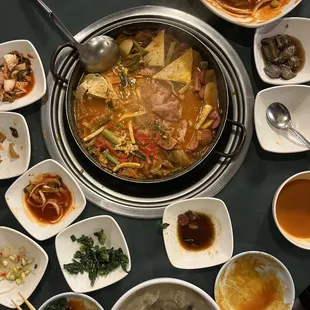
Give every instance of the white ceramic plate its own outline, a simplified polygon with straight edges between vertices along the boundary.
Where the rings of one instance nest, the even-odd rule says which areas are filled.
[[[310,171],[305,171],[294,175],[289,178],[279,186],[274,196],[272,205],[273,217],[277,227],[283,236],[290,242],[296,246],[307,250],[310,250],[310,238],[306,239],[297,238],[287,233],[280,225],[277,219],[276,210],[276,206],[278,197],[281,191],[285,185],[289,182],[294,181],[292,180],[305,179],[310,180]]]
[[[115,249],[121,248],[128,257],[129,258],[128,271],[131,271],[131,261],[130,254],[125,237],[124,236],[118,223],[110,216],[97,216],[79,222],[69,227],[58,234],[55,241],[56,252],[61,269],[66,280],[72,291],[80,293],[85,293],[97,290],[108,286],[119,281],[128,275],[123,271],[121,267],[118,268],[106,276],[97,278],[93,287],[91,285],[87,273],[75,275],[70,275],[63,267],[64,264],[71,263],[74,254],[79,248],[78,242],[72,242],[71,237],[73,234],[77,239],[83,234],[97,240],[94,233],[103,229],[107,236],[105,245],[108,249],[112,247]]]
[[[49,159],[39,163],[31,168],[14,182],[6,192],[5,197],[7,203],[12,213],[28,233],[38,240],[45,240],[55,235],[69,225],[81,214],[85,207],[86,201],[84,194],[75,180],[68,171],[54,160]],[[32,217],[30,213],[24,205],[23,198],[23,189],[29,184],[29,180],[33,179],[37,175],[44,173],[54,173],[58,174],[71,192],[73,198],[72,209],[64,216],[62,220],[55,224],[47,225],[39,224],[36,219]]]
[[[226,308],[222,306],[221,310],[238,310],[234,307],[233,300],[226,299],[229,294],[230,289],[227,281],[237,261],[239,262],[252,256],[255,261],[256,267],[257,265],[256,271],[263,275],[270,275],[268,274],[276,275],[279,280],[279,289],[282,289],[283,295],[284,303],[288,305],[284,309],[292,309],[295,299],[295,292],[294,283],[292,278],[288,270],[283,263],[276,258],[269,254],[263,252],[253,251],[245,252],[236,255],[227,262],[220,270],[217,276],[215,284],[214,291],[215,299],[218,305],[221,303],[225,303],[230,306]],[[257,283],[246,282],[251,283],[252,287],[260,287]],[[270,304],[270,309],[283,309],[279,306],[273,308]]]
[[[31,67],[33,71],[35,79],[35,84],[31,92],[25,96],[21,98],[16,100],[12,103],[4,102],[0,102],[0,111],[8,111],[18,109],[33,103],[37,101],[43,97],[46,91],[46,79],[44,69],[41,60],[37,51],[31,42],[26,40],[14,40],[16,41],[11,41],[0,44],[0,63],[2,64],[4,60],[3,56],[8,53],[13,51],[17,51],[25,55],[25,56],[30,55],[32,56],[31,61]]]
[[[195,198],[174,203],[170,205],[165,209],[163,217],[163,223],[167,223],[171,225],[163,231],[164,241],[167,254],[172,265],[177,268],[184,269],[194,269],[210,267],[224,263],[231,258],[233,251],[233,232],[230,217],[228,211],[224,202],[215,198]],[[216,233],[215,240],[212,246],[205,250],[195,252],[184,249],[178,241],[177,226],[178,215],[184,213],[189,210],[200,212],[209,215],[213,221]]]
[[[249,18],[240,18],[228,13],[224,10],[217,4],[215,0],[200,0],[209,10],[218,16],[229,22],[245,27],[250,28],[257,28],[271,23],[277,20],[287,14],[291,11],[299,4],[303,1],[301,0],[290,0],[288,4],[282,8],[281,13],[273,18],[267,21],[259,21],[259,20],[254,22]]]
[[[28,168],[30,160],[31,152],[31,147],[30,136],[28,126],[24,117],[20,114],[12,112],[0,112],[0,131],[5,134],[7,138],[2,144],[0,142],[0,180],[18,176],[24,173]],[[9,155],[9,143],[14,143],[14,148],[20,157],[16,160],[12,160]],[[18,138],[14,138],[9,127],[12,127],[16,129],[18,133]]]
[[[83,310],[95,310],[97,309],[92,306],[96,306],[98,310],[104,310],[102,306],[94,299],[91,297],[84,294],[80,294],[69,292],[65,292],[67,293],[62,293],[54,296],[49,299],[40,306],[39,310],[43,310],[51,303],[61,298],[80,298],[84,300],[85,304],[85,309]]]
[[[306,18],[297,18],[284,18],[274,23],[261,28],[257,29],[254,37],[254,57],[257,70],[260,77],[264,82],[269,84],[276,85],[301,84],[310,81],[310,38],[306,29],[310,29],[310,19]],[[268,76],[263,70],[265,66],[263,57],[261,51],[261,39],[274,36],[279,34],[286,34],[295,37],[300,40],[303,45],[306,54],[306,58],[304,66],[302,70],[298,73],[296,77],[289,80],[280,79],[273,79]]]
[[[7,307],[11,308],[15,308],[11,301],[12,298],[18,305],[23,304],[23,300],[19,296],[18,292],[22,293],[27,299],[30,297],[40,282],[45,272],[48,262],[48,257],[45,251],[35,242],[28,237],[21,233],[13,229],[1,226],[0,229],[0,248],[8,246],[17,251],[19,248],[24,247],[26,250],[27,256],[30,258],[34,257],[35,259],[34,263],[38,266],[33,272],[28,275],[25,282],[19,286],[14,283],[3,280],[4,281],[0,281],[0,304]]]
[[[292,125],[298,130],[310,141],[310,128],[309,124],[310,106],[310,86],[296,85],[292,85],[290,86],[281,86],[269,88],[262,91],[257,94],[255,102],[254,113],[255,126],[258,140],[262,148],[267,151],[277,153],[292,153],[308,151],[308,148],[292,133],[290,131],[277,129],[270,125],[266,117],[266,110],[269,105],[274,102],[281,102],[289,109],[292,119]]]

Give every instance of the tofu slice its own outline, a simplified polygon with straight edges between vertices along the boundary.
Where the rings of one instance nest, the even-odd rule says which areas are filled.
[[[193,56],[193,52],[192,48],[187,49],[185,53],[171,63],[156,74],[152,77],[155,79],[173,81],[171,82],[176,82],[184,84],[188,84],[191,80],[192,78]]]
[[[165,30],[162,30],[153,40],[145,49],[148,53],[148,54],[144,56],[144,60],[148,63],[149,66],[154,67],[164,67],[165,65]]]

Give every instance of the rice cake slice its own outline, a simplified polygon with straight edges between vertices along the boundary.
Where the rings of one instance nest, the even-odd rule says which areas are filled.
[[[152,77],[155,79],[173,81],[171,82],[176,82],[184,84],[188,84],[191,80],[192,78],[193,56],[193,52],[192,48],[187,49],[185,53],[171,63],[156,74]]]
[[[145,49],[148,53],[148,54],[144,56],[144,60],[148,63],[149,66],[154,67],[164,67],[165,65],[165,30],[162,30],[153,40]]]

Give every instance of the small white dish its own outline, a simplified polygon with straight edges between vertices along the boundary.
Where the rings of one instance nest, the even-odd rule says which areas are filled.
[[[299,131],[310,141],[310,128],[309,124],[310,106],[310,86],[298,85],[292,85],[290,86],[279,86],[266,89],[258,93],[256,97],[254,111],[254,116],[256,132],[260,145],[264,150],[275,153],[293,153],[309,151],[305,144],[290,131],[277,129],[270,125],[267,119],[266,114],[267,107],[274,102],[281,102],[287,107],[291,114],[292,120],[292,125]]]
[[[128,257],[129,261],[128,266],[128,273],[131,269],[131,260],[129,251],[126,240],[118,223],[110,216],[97,216],[83,220],[70,226],[58,234],[55,241],[56,252],[61,269],[66,280],[72,291],[79,293],[85,293],[94,291],[108,286],[119,281],[128,275],[121,267],[119,267],[106,276],[98,277],[95,282],[94,286],[92,287],[87,273],[75,275],[70,275],[63,267],[64,264],[71,263],[74,254],[79,248],[79,244],[76,242],[72,242],[70,237],[73,235],[77,238],[83,235],[91,237],[96,240],[94,233],[103,229],[107,237],[105,245],[108,248],[112,248],[116,249],[121,248]]]
[[[254,37],[254,57],[257,70],[260,77],[264,82],[273,85],[278,85],[301,84],[310,81],[310,38],[306,30],[310,28],[310,19],[306,18],[301,18],[294,17],[290,18],[284,18],[274,23],[261,28],[257,29]],[[304,66],[302,70],[298,72],[297,76],[289,80],[286,80],[281,78],[277,79],[273,79],[268,76],[264,71],[265,63],[261,51],[261,39],[274,36],[279,34],[286,34],[295,37],[301,41],[305,50],[306,57]]]
[[[289,3],[284,6],[279,14],[272,18],[266,21],[259,20],[255,21],[251,20],[253,19],[248,17],[241,18],[233,14],[226,11],[218,4],[216,0],[200,0],[209,10],[221,18],[225,20],[234,24],[248,28],[258,28],[276,21],[293,10],[296,6],[302,2],[302,0],[290,0]]]
[[[285,185],[293,180],[304,179],[310,180],[310,171],[305,171],[296,174],[292,176],[286,180],[280,185],[275,194],[273,200],[272,207],[273,217],[277,227],[283,236],[290,242],[296,246],[301,248],[303,249],[310,250],[310,238],[306,239],[303,239],[295,237],[286,232],[280,225],[277,218],[276,211],[276,206],[278,198],[279,195]]]
[[[79,294],[70,292],[66,292],[54,296],[49,299],[40,306],[39,310],[43,310],[51,303],[61,298],[65,298],[70,299],[70,298],[77,299],[82,299],[84,302],[85,310],[104,310],[104,308],[93,298],[84,294]]]
[[[170,224],[163,232],[165,247],[170,262],[174,267],[182,269],[194,269],[205,268],[221,264],[225,262],[231,258],[233,251],[233,234],[231,222],[228,210],[224,202],[215,198],[195,198],[177,202],[170,205],[165,209],[162,222]],[[177,230],[178,224],[178,215],[185,213],[189,210],[206,214],[211,217],[215,227],[215,239],[213,244],[207,249],[199,251],[189,251],[183,248],[179,243]]]
[[[31,61],[31,68],[32,68],[35,80],[35,84],[33,88],[30,93],[23,97],[14,101],[13,103],[5,102],[0,102],[0,111],[9,111],[21,108],[31,104],[39,100],[43,97],[46,92],[46,80],[44,68],[41,61],[40,57],[37,51],[31,42],[27,40],[14,40],[16,41],[11,41],[0,44],[0,64],[4,63],[4,55],[13,51],[18,51],[26,56],[28,55],[32,56]]]
[[[34,166],[16,180],[10,187],[5,194],[6,201],[11,211],[16,218],[26,231],[36,239],[41,241],[52,237],[68,226],[81,214],[85,207],[86,201],[84,194],[75,180],[65,168],[55,161],[51,159],[47,159]],[[56,173],[62,178],[64,183],[68,188],[73,196],[73,200],[71,210],[64,216],[62,220],[57,223],[48,225],[41,225],[30,213],[24,203],[23,189],[29,184],[29,180],[33,179],[37,175],[43,173]]]
[[[28,168],[30,160],[31,152],[31,144],[29,131],[28,126],[24,117],[20,114],[12,112],[0,112],[0,131],[5,134],[7,138],[2,144],[0,142],[0,180],[15,177],[20,175],[24,173]],[[10,158],[9,151],[9,146],[10,142],[14,144],[14,148],[20,158],[13,160]],[[11,132],[10,127],[16,129],[18,133],[18,138],[13,137]]]
[[[238,307],[236,307],[236,293],[231,291],[230,284],[227,280],[234,270],[237,262],[239,263],[238,269],[244,270],[245,266],[244,265],[240,266],[241,262],[245,262],[246,260],[253,259],[253,264],[256,268],[255,269],[260,275],[268,277],[269,275],[278,277],[279,283],[278,289],[282,291],[283,297],[284,305],[276,304],[276,306],[269,304],[267,308],[263,307],[261,309],[292,309],[295,299],[295,289],[292,277],[285,265],[279,260],[273,256],[267,253],[256,251],[247,251],[234,256],[225,264],[221,268],[216,278],[214,289],[214,294],[216,302],[222,310],[234,310],[241,309],[240,300],[239,301]],[[266,289],[254,280],[252,282],[248,278],[243,281],[249,285],[244,285],[250,287],[254,292],[261,288]],[[240,272],[238,272],[238,279],[234,280],[233,283],[240,283],[242,280]],[[249,302],[250,300],[247,295],[243,296],[243,302]],[[233,295],[230,300],[229,295]],[[248,306],[242,308],[249,308],[249,304]]]
[[[19,286],[14,283],[9,282],[4,280],[0,282],[0,304],[9,308],[15,308],[15,307],[11,300],[13,300],[19,305],[23,304],[23,301],[19,295],[18,292],[22,293],[27,299],[30,297],[40,282],[44,274],[47,267],[48,261],[48,256],[42,247],[25,235],[17,231],[7,227],[1,226],[0,229],[0,248],[8,246],[17,251],[19,248],[24,247],[29,258],[35,257],[34,265],[35,263],[38,267],[32,271],[27,277],[25,282]]]

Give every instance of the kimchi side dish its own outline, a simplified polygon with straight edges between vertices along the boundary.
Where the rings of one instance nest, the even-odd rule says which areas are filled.
[[[4,62],[0,66],[0,102],[7,102],[11,103],[20,98],[28,94],[33,88],[35,82],[30,59],[32,56],[28,55],[27,57],[17,51],[12,52],[4,55]]]
[[[122,177],[138,179],[147,179],[162,178],[173,174],[192,165],[195,161],[201,158],[213,140],[221,119],[218,101],[218,92],[215,71],[209,68],[207,61],[203,60],[200,54],[187,44],[179,41],[164,30],[160,31],[152,31],[147,30],[131,34],[123,34],[117,38],[121,55],[119,62],[109,71],[102,74],[84,74],[75,92],[75,118],[79,135],[87,152],[98,161],[101,166]]]

